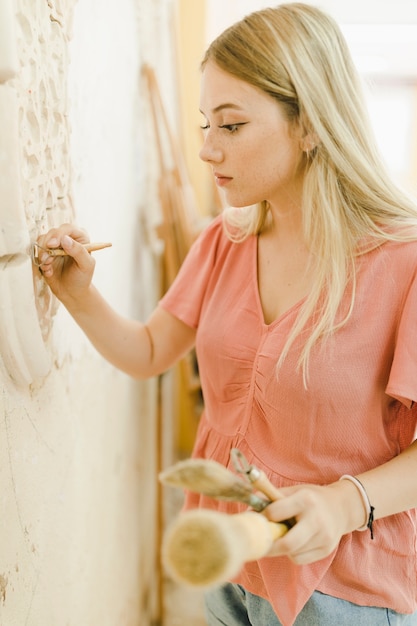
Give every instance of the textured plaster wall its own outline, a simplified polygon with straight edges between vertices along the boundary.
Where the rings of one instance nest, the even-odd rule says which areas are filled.
[[[99,358],[64,309],[51,297],[36,270],[33,275],[28,247],[38,234],[63,221],[74,220],[88,229],[93,239],[113,241],[113,248],[97,253],[96,284],[120,312],[144,318],[158,298],[158,247],[152,231],[160,216],[152,170],[153,157],[148,132],[146,100],[138,74],[143,60],[156,66],[160,75],[171,75],[171,3],[167,0],[120,0],[116,3],[100,0],[0,0],[0,549],[0,626],[148,626],[158,617],[156,551],[156,381],[134,382]],[[173,88],[169,79],[163,87],[169,93]]]

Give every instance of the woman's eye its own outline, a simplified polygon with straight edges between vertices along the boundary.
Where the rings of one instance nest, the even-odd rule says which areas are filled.
[[[232,134],[237,132],[240,126],[242,126],[247,123],[245,122],[241,122],[243,123],[227,124],[219,125],[219,128],[222,129],[226,130],[230,133]],[[210,128],[210,123],[206,123],[199,126],[204,131],[209,130]]]
[[[239,127],[244,125],[246,123],[244,122],[245,123],[226,124],[220,126],[220,128],[224,129],[230,132],[230,133],[234,133],[238,131]]]

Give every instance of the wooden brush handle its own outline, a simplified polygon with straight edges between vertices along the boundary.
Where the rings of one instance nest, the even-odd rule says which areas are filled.
[[[113,246],[110,242],[99,242],[95,243],[91,242],[89,243],[82,244],[85,249],[89,252],[98,251],[105,248]],[[53,248],[44,250],[51,256],[67,256],[67,253],[61,248]]]
[[[268,478],[265,473],[257,468],[252,468],[250,474],[250,480],[252,484],[272,501],[278,500],[284,497],[280,490],[273,485]]]
[[[174,580],[187,585],[197,587],[210,587],[222,584],[235,576],[240,570],[245,562],[263,557],[268,553],[274,541],[288,532],[288,525],[270,522],[262,515],[250,511],[232,515],[204,509],[187,511],[180,515],[168,529],[164,537],[162,549],[162,557],[164,565]]]
[[[284,496],[281,491],[272,484],[264,472],[256,467],[252,467],[249,474],[249,478],[252,484],[272,501],[275,501],[283,498]],[[292,518],[285,521],[285,526],[286,524],[288,530],[296,524],[296,518]]]
[[[271,502],[283,498],[283,494],[272,484],[264,472],[254,465],[250,464],[242,452],[236,448],[231,449],[231,456],[236,469],[240,473],[244,474],[250,482],[254,486],[265,495],[268,497]]]

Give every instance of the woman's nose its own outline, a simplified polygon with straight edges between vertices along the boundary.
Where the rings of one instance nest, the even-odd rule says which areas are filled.
[[[213,143],[213,142],[208,132],[204,139],[204,141],[199,154],[200,159],[206,162],[213,162],[220,163],[223,159],[223,153],[221,149]]]

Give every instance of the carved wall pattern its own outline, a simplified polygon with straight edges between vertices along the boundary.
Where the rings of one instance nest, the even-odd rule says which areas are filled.
[[[69,44],[75,0],[0,0],[0,289],[2,296],[0,307],[0,344],[3,363],[10,377],[16,384],[26,386],[49,372],[49,358],[45,345],[48,339],[57,304],[36,270],[31,272],[30,245],[40,233],[59,223],[72,220],[74,216],[71,189],[71,168],[68,84]],[[163,74],[167,90],[173,91],[176,78],[172,61],[172,0],[157,0],[137,3],[138,55]],[[152,202],[159,203],[149,181],[153,179],[153,173],[146,179]],[[149,213],[143,217],[146,223],[149,219]],[[153,221],[158,211],[152,211]]]
[[[36,270],[33,275],[28,245],[42,232],[74,215],[83,222],[87,213],[104,221],[102,204],[97,200],[88,165],[91,158],[102,181],[105,141],[111,142],[110,152],[121,129],[138,128],[137,137],[129,134],[113,178],[106,178],[106,190],[128,189],[106,207],[111,240],[121,224],[122,244],[134,255],[135,271],[124,258],[118,268],[119,284],[114,294],[133,289],[135,306],[145,317],[156,296],[158,269],[147,235],[158,211],[157,170],[152,171],[151,136],[137,70],[142,59],[159,69],[165,88],[174,80],[169,22],[171,0],[125,0],[121,3],[96,0],[49,2],[45,0],[0,0],[0,376],[3,380],[0,411],[3,416],[0,455],[3,513],[1,519],[0,613],[7,624],[70,624],[155,624],[161,610],[160,573],[157,567],[155,462],[158,389],[153,378],[136,388],[94,355],[83,351],[81,357],[67,337],[76,326],[61,313],[53,318],[56,307]],[[99,93],[93,91],[102,76],[110,93],[122,88],[123,107],[112,106],[113,134],[108,132],[109,101],[98,116]],[[82,60],[104,42],[113,72],[103,63],[98,77]],[[98,133],[99,141],[81,141],[85,131],[91,140],[90,110],[96,130],[107,129],[107,136]],[[140,231],[137,237],[125,229],[129,219]],[[117,123],[130,106],[132,122]],[[79,193],[80,181],[93,195]],[[73,13],[75,37],[70,39]],[[169,445],[173,438],[164,430]],[[110,273],[104,277],[111,284]]]
[[[37,239],[38,234],[61,222],[70,220],[73,214],[71,199],[71,173],[69,147],[68,101],[66,83],[68,60],[68,44],[75,0],[0,0],[0,14],[3,30],[9,34],[0,43],[0,157],[2,172],[0,176],[0,291],[2,295],[0,310],[0,341],[2,358],[7,371],[17,385],[26,385],[49,372],[49,360],[44,343],[47,339],[56,305],[36,270],[32,271],[30,244]]]

